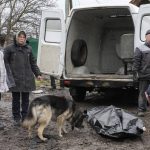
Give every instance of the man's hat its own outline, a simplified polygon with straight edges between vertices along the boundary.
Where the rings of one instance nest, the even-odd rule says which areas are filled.
[[[146,35],[150,34],[150,29],[148,30],[147,30],[146,34],[144,35]]]

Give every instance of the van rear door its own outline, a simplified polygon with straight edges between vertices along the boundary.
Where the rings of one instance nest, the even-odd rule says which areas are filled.
[[[147,5],[141,5],[139,9],[139,12],[137,17],[137,21],[135,29],[135,47],[137,47],[144,43],[145,41],[145,35],[146,31],[150,29],[150,4],[145,4]]]
[[[38,65],[39,66],[42,73],[55,76],[56,77],[60,77],[62,74],[64,63],[65,45],[65,22],[63,12],[61,9],[52,9],[48,11],[46,10],[42,12],[42,16],[40,30],[39,42],[38,49],[38,57],[37,61]]]

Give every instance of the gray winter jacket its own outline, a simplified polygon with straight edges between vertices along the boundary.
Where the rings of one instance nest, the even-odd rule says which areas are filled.
[[[138,73],[139,79],[150,80],[150,44],[146,43],[142,45],[141,46],[136,48],[134,55],[133,64],[133,71]]]
[[[17,92],[27,92],[35,90],[35,83],[34,74],[37,78],[37,76],[41,75],[40,71],[37,65],[36,66],[36,61],[34,57],[33,58],[32,49],[29,45],[20,46],[15,43],[8,46],[4,49],[4,58],[7,72],[8,76],[11,76],[11,73],[15,81],[15,87],[10,88],[10,91]],[[9,68],[9,66],[11,71],[10,73]]]
[[[9,66],[8,65],[6,75],[6,80],[8,88],[14,87],[15,86],[15,82],[13,77]],[[1,46],[0,48],[0,52],[4,53],[4,50]],[[7,74],[7,73],[9,72],[9,78]],[[2,67],[5,67],[6,69],[5,65]],[[2,65],[2,62],[1,63]],[[0,77],[1,77],[1,76],[0,75]]]

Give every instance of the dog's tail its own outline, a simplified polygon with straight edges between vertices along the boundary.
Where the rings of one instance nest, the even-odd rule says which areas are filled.
[[[22,123],[22,126],[25,128],[33,127],[35,125],[37,121],[37,117],[36,106],[34,106],[31,104],[29,108],[28,113],[26,117]]]

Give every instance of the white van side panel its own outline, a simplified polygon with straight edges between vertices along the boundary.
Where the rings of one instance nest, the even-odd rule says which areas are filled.
[[[65,23],[64,18],[63,11],[59,9],[51,9],[52,10],[48,11],[47,10],[42,12],[42,17],[41,22],[39,42],[38,51],[38,61],[37,59],[38,66],[39,66],[42,73],[52,75],[58,77],[60,77],[62,74],[63,69],[64,65],[64,61],[65,45]]]
[[[67,44],[66,46],[68,50],[66,53],[66,70],[70,72],[67,72],[67,74],[71,74],[74,67],[71,61],[71,57],[70,59],[71,54],[71,50],[74,40],[78,38],[83,39],[87,42],[85,43],[88,43],[89,32],[88,32],[90,28],[89,29],[89,25],[85,26],[87,25],[82,25],[84,24],[82,21],[74,19],[72,19],[71,25],[70,25],[67,39],[68,39],[66,44]],[[82,27],[84,26],[84,28]]]
[[[56,74],[60,73],[58,71],[59,66],[60,56],[61,51],[60,50],[60,46],[52,45],[41,44],[43,45],[41,46],[42,52],[40,56],[40,65],[39,65],[42,72],[46,74],[52,74],[53,76],[54,72]],[[51,48],[51,54],[49,51]],[[56,67],[57,65],[58,67]]]
[[[66,44],[67,49],[66,56],[66,70],[68,71],[67,74],[72,74],[74,67],[72,63],[70,58],[71,54],[71,50],[73,43],[75,40],[76,39],[82,39],[86,41],[88,49],[93,49],[93,51],[88,51],[88,56],[91,56],[86,59],[89,59],[94,60],[92,64],[87,62],[90,62],[87,60],[85,65],[88,66],[90,67],[88,68],[92,68],[91,72],[99,72],[98,68],[99,64],[99,57],[98,59],[97,54],[99,54],[100,39],[101,33],[99,31],[100,24],[95,21],[94,25],[93,22],[91,25],[88,21],[87,23],[77,19],[73,19],[71,25],[69,29],[67,40],[67,46]]]

